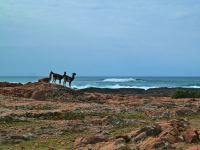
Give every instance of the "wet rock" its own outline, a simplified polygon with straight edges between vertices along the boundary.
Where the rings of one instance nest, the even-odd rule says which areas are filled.
[[[24,84],[18,83],[12,83],[4,82],[0,82],[0,88],[3,87],[13,87],[22,86]]]

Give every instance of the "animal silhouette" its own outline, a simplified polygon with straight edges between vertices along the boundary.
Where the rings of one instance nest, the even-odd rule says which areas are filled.
[[[69,83],[69,87],[71,87],[71,84],[74,79],[75,79],[76,73],[72,73],[72,77],[65,75],[67,74],[63,75],[64,82],[63,80],[63,85],[67,85],[66,84],[67,81]]]
[[[61,80],[62,80],[65,75],[66,77],[66,72],[64,72],[64,75],[62,75],[55,73],[51,71],[51,73],[50,73],[53,78],[53,79],[52,83],[56,83],[56,80],[59,80],[59,84],[61,84]]]

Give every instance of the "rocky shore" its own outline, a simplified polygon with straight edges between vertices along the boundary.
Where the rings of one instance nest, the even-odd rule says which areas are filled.
[[[200,149],[200,99],[185,98],[183,99],[174,99],[170,97],[179,89],[169,89],[165,88],[145,90],[137,89],[95,89],[93,88],[81,90],[74,90],[63,86],[46,83],[29,83],[24,85],[8,83],[0,83],[0,150],[8,149],[15,150],[43,149],[52,150],[62,149],[99,150],[145,150],[156,149],[160,150],[164,149],[195,150]],[[185,90],[198,91],[198,89],[183,89]]]
[[[90,88],[82,89],[81,91],[85,92],[96,93],[96,92],[106,94],[115,94],[128,95],[143,96],[147,96],[164,97],[171,97],[175,92],[180,90],[184,90],[192,92],[200,92],[200,89],[196,88],[183,88],[179,87],[181,88],[154,88],[146,90],[142,89],[132,88],[128,88],[114,89],[98,88]]]

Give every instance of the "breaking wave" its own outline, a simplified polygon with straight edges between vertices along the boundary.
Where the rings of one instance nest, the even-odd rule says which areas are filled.
[[[129,88],[143,89],[145,90],[157,88],[162,88],[162,86],[138,86],[122,85],[117,84],[111,85],[92,85],[88,84],[86,85],[79,85],[81,86],[76,85],[72,86],[73,88],[78,89],[94,88],[103,88],[114,89]],[[167,87],[166,85],[166,88],[181,88],[179,87],[186,88],[200,88],[200,86],[194,85],[192,86],[173,86],[169,87],[169,86]]]
[[[80,86],[74,85],[73,88],[78,89],[94,88],[104,88],[113,89],[128,88],[134,88],[147,90],[153,88],[157,88],[159,87],[155,87],[151,86],[152,87],[148,86],[127,86],[116,84],[114,85],[110,85],[100,86],[90,85],[86,85]]]
[[[184,86],[184,88],[200,88],[200,86],[198,85],[193,85],[189,86]]]
[[[106,78],[108,79],[104,79],[103,82],[133,82],[137,81],[137,79],[131,78]]]

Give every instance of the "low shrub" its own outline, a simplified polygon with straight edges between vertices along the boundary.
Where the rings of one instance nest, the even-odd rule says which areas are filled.
[[[172,98],[178,99],[179,98],[200,98],[200,92],[198,91],[193,91],[183,90],[179,90],[175,92],[172,96]]]

